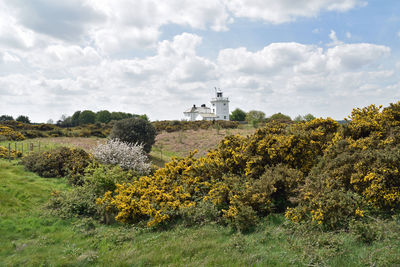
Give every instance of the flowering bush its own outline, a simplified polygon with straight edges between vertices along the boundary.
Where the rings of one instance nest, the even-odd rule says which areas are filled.
[[[351,218],[362,218],[366,212],[379,213],[392,213],[398,211],[400,206],[400,102],[383,109],[373,105],[360,109],[353,110],[349,123],[342,130],[337,132],[318,165],[314,166],[304,185],[298,198],[298,206],[287,211],[286,216],[294,221],[310,219],[331,228],[347,226]]]
[[[7,140],[11,140],[16,141],[23,140],[26,138],[20,132],[16,131],[9,127],[0,125],[0,142],[1,140],[2,139]]]
[[[8,159],[9,157],[9,152],[8,148],[1,146],[0,147],[0,158]],[[11,150],[10,156],[12,159],[16,159],[17,158],[22,157],[22,153],[19,151],[16,152],[15,150]]]
[[[116,212],[116,220],[127,223],[132,222],[147,221],[148,226],[162,224],[193,213],[201,207],[206,207],[205,202],[214,204],[216,213],[207,207],[203,214],[217,214],[236,229],[244,231],[250,229],[260,218],[272,212],[286,212],[286,217],[294,221],[312,221],[329,228],[348,227],[350,221],[363,218],[367,212],[389,214],[400,210],[400,102],[383,109],[373,106],[362,109],[355,109],[346,125],[341,126],[332,119],[315,119],[311,121],[293,124],[271,122],[251,136],[229,136],[222,140],[216,149],[212,150],[204,157],[196,159],[193,154],[181,159],[176,158],[150,176],[144,176],[130,183],[117,184],[115,190],[106,192],[97,202],[107,210]]]
[[[108,140],[106,144],[100,144],[94,149],[93,154],[95,158],[104,164],[118,165],[126,170],[131,170],[135,171],[139,175],[147,175],[150,171],[150,163],[148,163],[148,159],[146,154],[144,153],[142,145],[123,142],[117,139]]]

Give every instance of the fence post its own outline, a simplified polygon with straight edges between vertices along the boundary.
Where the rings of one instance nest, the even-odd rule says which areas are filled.
[[[10,163],[11,160],[11,145],[9,142],[8,147],[8,157]]]

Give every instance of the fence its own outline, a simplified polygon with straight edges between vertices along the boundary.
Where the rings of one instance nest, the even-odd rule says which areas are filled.
[[[27,143],[20,142],[20,143],[15,142],[14,144],[10,143],[8,143],[8,160],[11,161],[11,149],[14,149],[14,158],[17,158],[17,153],[20,152],[21,152],[22,156],[27,153],[33,152],[35,151],[40,152],[41,150],[41,143],[39,142],[35,143],[31,142]],[[46,148],[47,146],[45,145],[44,147]]]

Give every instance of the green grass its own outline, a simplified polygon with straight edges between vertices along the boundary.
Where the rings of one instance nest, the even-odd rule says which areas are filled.
[[[105,266],[265,266],[392,266],[400,264],[400,240],[396,239],[399,227],[387,227],[388,237],[374,242],[370,245],[362,243],[352,234],[344,232],[324,232],[296,226],[294,231],[282,215],[270,216],[251,234],[242,234],[233,232],[227,227],[212,224],[204,226],[186,228],[180,225],[167,230],[152,230],[120,225],[107,226],[89,220],[75,219],[66,220],[50,215],[44,207],[49,198],[52,190],[69,190],[63,179],[41,178],[34,174],[26,171],[14,161],[0,160],[0,266],[84,266],[88,265]]]

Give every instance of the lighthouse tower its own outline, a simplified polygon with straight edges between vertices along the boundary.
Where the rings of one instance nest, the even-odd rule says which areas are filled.
[[[211,102],[212,106],[212,111],[216,116],[216,120],[229,120],[229,101],[228,97],[223,97],[223,92],[219,89],[215,88],[215,98],[212,98]]]

